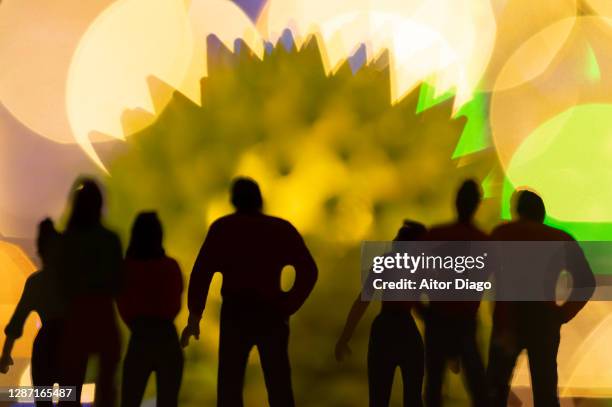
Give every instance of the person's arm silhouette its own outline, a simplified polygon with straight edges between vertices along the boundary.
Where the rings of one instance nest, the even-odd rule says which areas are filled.
[[[218,241],[219,241],[217,226],[214,222],[210,228],[194,264],[189,282],[188,293],[188,301],[189,317],[187,326],[184,329],[181,336],[181,343],[183,347],[187,346],[191,337],[199,340],[200,331],[199,324],[205,307],[209,289],[214,273],[219,270],[219,264],[218,259],[220,255],[219,250],[221,246]]]
[[[22,335],[25,322],[27,318],[33,309],[32,286],[30,277],[25,284],[24,290],[11,319],[5,330],[6,339],[0,357],[0,373],[4,374],[8,372],[10,366],[14,364],[11,355],[14,342]]]
[[[344,327],[335,347],[335,357],[338,362],[341,362],[352,353],[350,348],[349,343],[359,322],[362,318],[369,304],[369,301],[363,301],[360,293],[353,303],[346,320]]]
[[[566,243],[566,268],[572,277],[573,285],[572,290],[567,300],[561,307],[561,322],[565,323],[571,320],[586,304],[591,297],[594,291],[596,283],[594,275],[584,253],[576,240],[571,240]]]
[[[292,226],[287,241],[286,239],[288,257],[287,264],[292,265],[295,270],[295,281],[293,286],[286,294],[286,300],[284,306],[287,316],[294,314],[304,303],[312,291],[317,280],[318,272],[316,264],[303,239],[297,230]]]
[[[0,373],[4,374],[8,373],[9,369],[14,363],[11,355],[13,346],[15,341],[15,339],[7,336],[3,347],[2,354],[0,357]]]
[[[375,294],[373,287],[373,282],[377,275],[370,269],[363,283],[362,291],[358,295],[351,307],[341,334],[335,346],[335,357],[338,362],[342,362],[345,358],[351,354],[352,352],[349,346],[350,341],[358,324],[363,317],[370,303],[371,302],[363,298],[373,298]]]

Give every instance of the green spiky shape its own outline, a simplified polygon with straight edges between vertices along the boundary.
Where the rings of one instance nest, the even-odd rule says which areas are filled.
[[[491,136],[491,132],[488,119],[489,119],[488,112],[489,104],[487,95],[482,93],[476,93],[473,98],[462,107],[457,114],[457,117],[465,117],[467,122],[461,137],[453,153],[453,158],[458,158],[479,152],[492,147]]]
[[[459,181],[470,175],[482,180],[490,170],[491,161],[482,159],[460,167],[451,158],[465,125],[465,118],[452,119],[452,97],[415,115],[419,89],[394,106],[390,104],[389,71],[366,67],[353,75],[347,63],[333,76],[325,76],[316,40],[299,51],[288,52],[278,47],[261,62],[245,50],[237,56],[222,48],[209,59],[209,77],[202,81],[203,107],[198,107],[177,94],[153,125],[128,138],[125,150],[110,164],[107,185],[109,200],[109,221],[127,239],[129,227],[138,210],[157,209],[164,224],[166,251],[180,261],[187,276],[213,215],[229,210],[227,189],[236,174],[253,176],[262,182],[264,197],[272,214],[290,219],[303,232],[321,271],[318,285],[304,309],[294,318],[291,348],[296,396],[303,406],[362,405],[367,395],[363,358],[358,356],[339,368],[332,357],[332,348],[349,306],[360,288],[359,248],[361,240],[391,239],[404,218],[412,218],[428,224],[451,220],[453,196]],[[215,338],[204,335],[204,344],[190,347],[181,405],[208,405],[215,399]],[[245,394],[249,405],[265,405],[265,392],[258,369],[249,369]],[[207,332],[215,331],[219,290],[214,286],[202,327]],[[367,342],[367,324],[362,324],[353,342],[356,355],[364,355]],[[483,212],[483,223],[492,223],[497,217],[493,206]],[[243,168],[251,168],[254,172],[244,173]]]
[[[427,82],[423,82],[420,88],[419,97],[416,110],[416,113],[419,114],[432,107],[447,100],[452,98],[455,94],[451,91],[449,91],[437,96],[435,87]]]
[[[467,121],[461,136],[451,157],[456,159],[476,153],[492,147],[491,136],[491,132],[488,120],[488,107],[489,109],[488,95],[484,93],[476,93],[471,100],[464,104],[455,115],[455,117],[464,117]],[[454,91],[450,90],[440,95],[436,95],[436,90],[434,86],[427,82],[423,82],[420,88],[416,110],[416,114],[419,114],[430,108],[446,101],[454,97]]]

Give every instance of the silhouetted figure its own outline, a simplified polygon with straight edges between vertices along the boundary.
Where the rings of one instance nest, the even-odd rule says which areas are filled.
[[[131,334],[126,357],[124,361],[121,404],[122,407],[140,407],[149,377],[154,371],[156,375],[157,407],[176,407],[183,372],[183,355],[174,321],[180,310],[183,285],[182,276],[178,263],[174,259],[167,257],[163,248],[163,233],[161,224],[156,214],[152,212],[146,212],[138,215],[134,223],[125,262],[125,284],[118,301],[121,317],[130,329]]]
[[[422,406],[422,386],[424,370],[424,355],[423,342],[412,315],[411,311],[418,303],[407,301],[387,301],[383,299],[380,312],[371,326],[368,356],[369,407],[385,407],[389,406],[395,369],[399,367],[402,375],[403,389],[403,403],[405,407]],[[348,345],[356,327],[370,303],[361,299],[361,292],[354,302],[349,313],[341,335],[336,345],[335,353],[337,361],[342,361],[351,351]],[[421,223],[406,221],[393,241],[412,241],[421,239],[426,232],[425,228]],[[371,272],[364,286],[364,290],[372,290],[372,280],[376,274]]]
[[[13,363],[11,353],[15,340],[21,337],[26,319],[32,311],[36,312],[40,317],[42,325],[34,341],[31,362],[32,382],[34,386],[52,386],[56,383],[60,383],[60,365],[59,348],[63,332],[65,305],[59,290],[57,273],[54,262],[54,256],[59,239],[59,235],[50,219],[45,219],[39,226],[37,246],[42,265],[41,269],[28,277],[21,298],[11,319],[5,330],[6,338],[0,361],[0,372],[7,373],[9,368]],[[36,401],[37,406],[52,406],[52,401]]]
[[[258,349],[268,393],[270,407],[290,407],[294,405],[288,349],[289,331],[289,317],[301,307],[312,290],[317,278],[317,267],[300,234],[288,221],[262,214],[263,202],[259,188],[255,181],[247,178],[239,178],[233,182],[231,201],[237,212],[214,221],[211,226],[194,265],[190,279],[188,292],[189,322],[182,335],[183,346],[187,344],[191,336],[199,337],[199,324],[205,305],[210,283],[215,272],[220,272],[223,276],[222,294],[223,300],[220,323],[218,386],[217,405],[221,407],[239,407],[243,405],[242,396],[244,376],[249,353],[255,345]],[[281,272],[286,265],[295,267],[295,283],[289,292],[281,291]]]
[[[560,338],[560,326],[574,317],[586,303],[585,298],[589,298],[595,285],[594,277],[586,259],[576,243],[571,243],[570,248],[572,252],[568,263],[561,258],[556,269],[540,270],[541,274],[554,273],[553,278],[531,275],[526,284],[538,284],[543,281],[549,281],[548,291],[554,294],[559,274],[565,269],[571,274],[574,287],[582,287],[590,291],[586,295],[583,288],[580,296],[576,296],[576,289],[571,293],[567,302],[560,307],[553,301],[527,302],[496,302],[493,320],[493,328],[487,372],[494,406],[506,406],[513,369],[520,353],[524,348],[528,353],[534,403],[535,407],[550,407],[559,405],[557,390],[557,368],[556,361]],[[541,198],[533,192],[521,191],[518,196],[516,211],[519,219],[499,226],[491,234],[491,239],[497,241],[561,241],[574,242],[573,238],[565,232],[543,224],[545,217],[545,207]],[[506,273],[514,272],[504,268],[501,272]],[[530,258],[528,262],[534,263],[536,259]]]
[[[484,366],[476,343],[477,315],[480,302],[474,301],[449,302],[445,301],[432,301],[426,311],[425,338],[426,354],[426,383],[425,398],[427,407],[437,407],[442,405],[442,384],[447,365],[459,362],[465,375],[468,390],[474,406],[482,406],[487,405],[486,379]],[[487,241],[489,237],[474,224],[474,216],[481,202],[481,193],[479,185],[473,179],[463,182],[457,193],[455,203],[457,214],[457,222],[432,228],[424,239],[430,241]]]
[[[81,388],[84,381],[89,358],[93,356],[98,356],[98,367],[96,383],[95,405],[99,407],[113,406],[116,400],[116,387],[115,378],[120,356],[120,343],[118,327],[114,309],[114,301],[120,289],[122,262],[122,250],[118,236],[104,227],[101,222],[101,212],[103,203],[102,194],[94,180],[84,179],[77,184],[72,203],[72,210],[67,227],[62,237],[58,265],[64,295],[69,302],[67,316],[65,337],[61,361],[65,369],[64,378],[67,385],[76,386],[77,402],[60,402],[60,405],[80,405]]]

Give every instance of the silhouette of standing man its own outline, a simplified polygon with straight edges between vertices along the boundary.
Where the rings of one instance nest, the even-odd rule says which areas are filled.
[[[236,210],[233,214],[218,219],[211,226],[193,267],[188,292],[189,322],[182,334],[183,347],[187,345],[191,336],[199,338],[199,323],[204,310],[210,284],[215,271],[223,275],[221,294],[223,298],[220,322],[219,357],[217,395],[217,407],[243,407],[242,393],[245,371],[250,351],[255,345],[258,349],[271,407],[290,407],[294,405],[288,349],[289,331],[289,317],[299,309],[312,291],[317,278],[317,267],[300,234],[288,221],[262,214],[263,201],[259,187],[253,179],[239,178],[232,183],[231,201]],[[289,265],[295,268],[295,283],[290,291],[283,293],[280,281],[283,268]]]
[[[479,301],[450,302],[446,301],[432,301],[426,312],[425,337],[426,354],[426,379],[425,400],[428,407],[442,406],[442,387],[445,369],[449,362],[457,359],[461,361],[462,369],[464,370],[468,389],[473,406],[487,406],[486,376],[483,363],[476,342],[477,314],[479,306]],[[453,223],[432,228],[423,240],[438,241],[486,241],[489,237],[474,224],[474,217],[481,201],[481,193],[479,185],[474,180],[467,180],[460,187],[457,193],[455,203],[458,219]]]
[[[560,406],[557,391],[557,366],[556,361],[560,340],[560,331],[561,325],[571,320],[584,306],[592,294],[595,284],[595,279],[583,253],[570,235],[562,231],[543,224],[545,217],[545,207],[541,198],[533,192],[521,191],[518,196],[516,211],[519,219],[499,226],[491,234],[491,239],[497,241],[525,241],[538,242],[555,241],[568,242],[565,259],[560,258],[545,269],[539,270],[538,275],[530,271],[529,280],[522,283],[537,286],[554,293],[559,274],[564,268],[571,274],[574,288],[568,299],[563,305],[559,306],[552,300],[512,302],[496,302],[493,319],[493,326],[487,375],[491,386],[492,406],[506,407],[512,374],[517,358],[522,350],[526,349],[528,354],[534,403],[534,407],[545,407]],[[521,270],[510,269],[497,272],[520,274]],[[531,256],[524,260],[530,263],[537,261],[534,251]],[[495,276],[496,283],[500,283],[504,276]],[[581,295],[577,292],[576,287],[580,287]],[[527,264],[525,270],[532,270]],[[518,264],[514,255],[514,264]],[[545,252],[538,257],[546,256]]]

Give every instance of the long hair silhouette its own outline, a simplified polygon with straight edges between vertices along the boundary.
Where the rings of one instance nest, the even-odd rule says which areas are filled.
[[[73,195],[71,215],[68,221],[67,230],[84,229],[94,226],[100,223],[103,200],[101,189],[93,179],[87,178],[82,178],[78,183]]]
[[[160,220],[155,212],[143,212],[138,215],[132,228],[131,237],[127,251],[126,257],[140,260],[162,258],[165,254],[163,246],[163,232]]]

